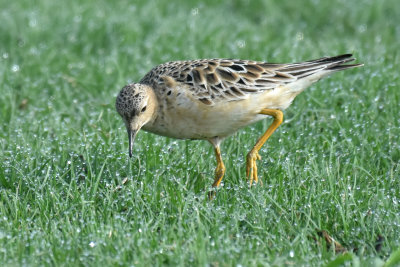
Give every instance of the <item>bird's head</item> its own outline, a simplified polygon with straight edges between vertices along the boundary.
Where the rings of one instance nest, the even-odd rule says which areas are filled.
[[[135,83],[126,86],[121,90],[117,97],[116,102],[116,108],[118,112],[122,118],[126,126],[128,134],[129,142],[129,156],[132,157],[132,149],[135,137],[138,132],[142,127],[142,126],[151,121],[155,113],[156,101],[154,93],[150,87],[146,85]]]

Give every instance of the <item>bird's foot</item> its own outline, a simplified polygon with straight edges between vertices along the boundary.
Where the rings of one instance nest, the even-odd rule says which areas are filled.
[[[226,170],[224,164],[222,162],[218,162],[217,165],[215,172],[215,177],[214,182],[212,186],[214,187],[218,187],[220,184],[224,176]]]
[[[224,176],[226,168],[225,167],[222,161],[221,161],[217,163],[217,166],[215,172],[215,177],[213,185],[212,184],[213,189],[210,191],[208,193],[209,200],[213,200],[216,195],[216,188],[219,187],[220,184]]]
[[[216,195],[216,191],[217,190],[213,189],[209,191],[208,194],[208,198],[210,201],[214,199]]]
[[[247,178],[249,181],[250,187],[252,186],[253,182],[258,183],[257,169],[256,160],[261,160],[261,157],[258,152],[259,151],[253,150],[249,152],[247,156],[246,173]],[[261,185],[262,185],[262,181],[260,180]]]

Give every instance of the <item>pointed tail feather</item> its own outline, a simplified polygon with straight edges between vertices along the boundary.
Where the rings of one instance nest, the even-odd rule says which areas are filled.
[[[332,72],[361,66],[364,64],[344,64],[356,60],[352,56],[352,54],[344,54],[339,56],[329,57],[325,57],[313,60],[297,63],[285,65],[283,68],[279,69],[279,71],[287,73],[296,77],[299,79],[304,78],[313,74],[320,72],[321,74],[325,73],[325,75]]]
[[[337,71],[352,68],[363,66],[365,64],[346,64],[342,65],[337,65],[327,68],[327,70]]]

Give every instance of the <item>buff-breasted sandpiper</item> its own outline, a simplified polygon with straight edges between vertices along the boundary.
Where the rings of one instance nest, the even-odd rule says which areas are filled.
[[[116,109],[121,116],[126,126],[129,139],[129,155],[132,156],[132,148],[135,137],[140,129],[160,135],[181,139],[198,139],[207,140],[214,146],[217,163],[213,187],[219,186],[225,173],[225,167],[221,156],[220,147],[221,141],[241,128],[260,120],[268,116],[273,117],[273,122],[247,155],[246,174],[251,184],[258,181],[256,160],[260,160],[259,150],[271,135],[283,121],[283,111],[291,104],[294,98],[306,88],[323,77],[340,70],[361,66],[363,64],[344,64],[353,60],[351,53],[337,56],[322,58],[299,63],[281,64],[243,60],[221,59],[207,59],[187,61],[175,61],[162,64],[154,68],[138,83],[133,83],[126,86],[121,90],[116,100]]]

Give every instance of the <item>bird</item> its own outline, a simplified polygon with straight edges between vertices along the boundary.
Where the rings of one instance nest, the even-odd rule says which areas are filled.
[[[141,129],[159,135],[178,139],[205,140],[209,141],[213,146],[217,163],[214,175],[213,189],[219,187],[226,171],[221,154],[220,144],[223,140],[242,128],[268,117],[272,117],[273,121],[267,130],[261,136],[247,155],[246,162],[246,176],[251,186],[259,181],[257,170],[257,160],[261,160],[259,150],[283,121],[283,111],[290,106],[295,97],[311,85],[323,77],[338,71],[359,67],[364,64],[347,64],[355,60],[351,53],[331,57],[327,57],[296,63],[271,63],[259,61],[232,59],[205,59],[181,61],[172,61],[157,66],[152,69],[137,83],[132,83],[123,87],[116,98],[116,109],[125,124],[129,141],[129,157],[132,157],[132,149],[136,135]]]

